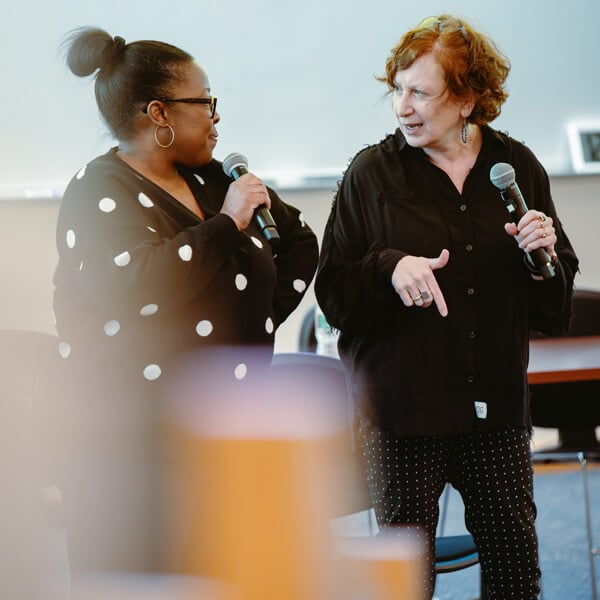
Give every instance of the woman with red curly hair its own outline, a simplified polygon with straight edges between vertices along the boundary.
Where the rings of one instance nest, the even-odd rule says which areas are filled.
[[[462,494],[466,523],[476,542],[490,599],[535,599],[539,592],[539,571],[530,447],[531,422],[527,383],[529,329],[551,334],[564,333],[569,323],[572,288],[579,262],[555,212],[546,171],[525,145],[489,126],[508,96],[504,86],[511,66],[489,38],[454,16],[443,15],[426,19],[405,34],[392,50],[382,79],[388,86],[399,128],[379,143],[361,150],[352,160],[340,184],[325,231],[315,291],[328,322],[340,331],[339,352],[349,375],[356,411],[357,439],[380,529],[403,526],[427,544],[429,567],[422,580],[430,597],[435,583],[433,552],[440,494],[448,481]],[[514,224],[489,176],[495,163],[511,164],[530,209]],[[531,261],[530,254],[542,248],[549,260],[546,278]]]

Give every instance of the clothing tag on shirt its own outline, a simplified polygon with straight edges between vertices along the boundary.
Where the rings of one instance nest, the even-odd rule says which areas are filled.
[[[487,403],[485,402],[480,402],[476,401],[474,404],[475,406],[475,410],[477,418],[482,419],[486,419],[487,417]]]

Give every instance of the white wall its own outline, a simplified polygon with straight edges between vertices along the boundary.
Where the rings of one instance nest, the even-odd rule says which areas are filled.
[[[52,301],[52,276],[56,261],[54,232],[58,208],[58,201],[0,201],[0,238],[3,242],[0,257],[0,271],[2,279],[2,293],[0,297],[0,328],[23,328],[53,332]],[[552,178],[553,195],[563,224],[580,258],[581,272],[576,279],[576,285],[600,290],[600,246],[598,242],[600,231],[600,174]],[[281,192],[283,198],[303,211],[306,220],[321,239],[333,197],[333,190]],[[296,351],[300,320],[315,300],[312,285],[300,306],[278,330],[275,347],[279,351]]]
[[[4,115],[0,153],[0,195],[14,196],[14,192],[57,193],[84,162],[104,151],[111,141],[98,117],[91,80],[79,79],[69,73],[57,49],[66,32],[82,25],[99,26],[130,41],[152,38],[174,43],[189,51],[207,70],[222,119],[217,158],[236,150],[249,156],[251,168],[263,177],[285,176],[287,172],[313,176],[322,170],[339,172],[360,146],[378,141],[391,129],[391,112],[384,85],[373,78],[383,72],[387,55],[402,33],[430,14],[456,13],[490,34],[513,63],[508,83],[509,98],[495,126],[527,142],[550,172],[561,173],[569,170],[566,124],[573,119],[600,119],[600,80],[598,74],[600,5],[598,0],[555,2],[540,0],[489,2],[478,0],[371,0],[362,3],[343,0],[251,0],[171,0],[167,3],[154,0],[22,0],[3,2],[0,48]]]

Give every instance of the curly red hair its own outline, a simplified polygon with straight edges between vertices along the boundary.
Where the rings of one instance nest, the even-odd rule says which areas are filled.
[[[414,61],[425,54],[432,53],[442,68],[446,78],[446,88],[450,96],[457,101],[473,99],[474,107],[467,121],[479,125],[488,124],[500,114],[502,105],[508,96],[504,86],[510,70],[510,62],[498,49],[490,38],[474,29],[464,21],[451,15],[441,15],[423,20],[417,27],[405,33],[392,50],[386,62],[386,75],[378,79],[388,84],[390,92],[395,88],[394,80],[398,71],[406,69],[412,65]]]

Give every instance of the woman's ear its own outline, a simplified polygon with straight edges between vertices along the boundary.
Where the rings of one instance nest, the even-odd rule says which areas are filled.
[[[148,104],[147,108],[147,112],[148,116],[154,125],[161,126],[165,126],[167,123],[167,119],[165,111],[165,104],[157,100],[153,100]]]
[[[474,98],[471,98],[464,101],[461,106],[460,114],[464,119],[468,118],[471,114],[474,108],[475,104],[475,102]]]

